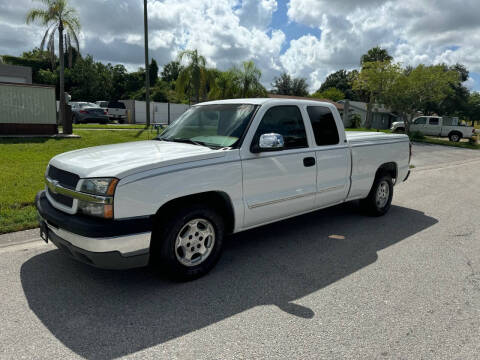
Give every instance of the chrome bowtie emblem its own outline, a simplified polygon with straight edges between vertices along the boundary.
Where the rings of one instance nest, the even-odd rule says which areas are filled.
[[[59,184],[59,181],[57,180],[52,180],[51,183],[52,184],[51,191],[55,194],[57,194],[56,189],[56,188]]]

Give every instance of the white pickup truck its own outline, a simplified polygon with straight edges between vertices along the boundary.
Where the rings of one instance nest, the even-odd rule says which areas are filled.
[[[454,117],[423,116],[422,116],[413,119],[410,125],[410,131],[413,132],[417,131],[429,136],[444,137],[448,137],[451,142],[458,142],[463,138],[471,138],[475,133],[475,128],[459,124],[458,118]],[[405,132],[405,123],[403,122],[396,122],[392,123],[391,130],[395,132]]]
[[[127,117],[127,110],[125,104],[118,101],[96,101],[96,104],[105,110],[110,120],[118,120],[119,123],[124,123]]]
[[[237,99],[202,103],[191,108],[154,140],[101,146],[72,151],[56,156],[50,161],[45,174],[46,189],[38,193],[36,199],[42,237],[80,261],[102,268],[128,268],[156,264],[177,278],[187,280],[203,275],[213,267],[220,257],[225,235],[245,230],[348,201],[360,199],[367,212],[378,217],[390,209],[394,185],[406,180],[409,175],[411,148],[407,135],[369,132],[345,132],[340,116],[332,104],[315,101],[272,99]]]

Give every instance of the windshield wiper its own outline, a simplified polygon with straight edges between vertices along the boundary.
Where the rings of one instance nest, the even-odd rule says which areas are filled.
[[[160,137],[155,139],[163,141],[175,142],[186,143],[196,145],[210,148],[214,148],[215,147],[204,142],[198,141],[197,141],[187,138],[178,138],[168,139]]]

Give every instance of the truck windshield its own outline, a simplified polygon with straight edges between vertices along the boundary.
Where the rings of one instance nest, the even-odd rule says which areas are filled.
[[[188,110],[162,133],[157,139],[167,141],[187,142],[212,147],[230,147],[235,146],[245,131],[251,118],[255,112],[256,106],[249,104],[219,104],[215,105],[204,105],[192,107]]]

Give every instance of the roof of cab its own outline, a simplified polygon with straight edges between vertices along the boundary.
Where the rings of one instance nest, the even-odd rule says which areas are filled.
[[[210,101],[196,104],[201,106],[206,105],[234,104],[250,104],[255,105],[274,104],[278,103],[279,104],[301,104],[334,106],[330,103],[326,102],[322,102],[317,100],[305,100],[295,99],[273,98],[244,98],[242,99],[231,99]]]

